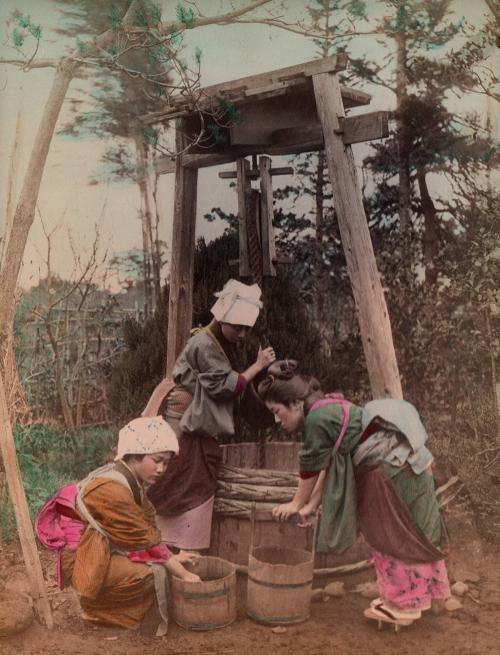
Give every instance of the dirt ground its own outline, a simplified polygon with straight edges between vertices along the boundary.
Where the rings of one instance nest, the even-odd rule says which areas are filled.
[[[252,655],[285,653],[291,655],[352,655],[362,653],[369,655],[468,655],[500,653],[500,551],[490,543],[483,543],[477,535],[472,515],[458,506],[448,512],[447,520],[452,541],[452,552],[449,562],[450,579],[467,581],[469,592],[461,600],[463,608],[453,612],[426,612],[421,619],[397,634],[387,626],[381,631],[362,615],[370,601],[350,591],[343,597],[313,603],[310,619],[305,623],[287,627],[283,633],[275,633],[268,627],[257,624],[245,617],[244,603],[240,598],[237,622],[219,631],[199,633],[183,630],[172,622],[167,638],[146,637],[137,633],[104,628],[87,627],[78,617],[78,605],[71,589],[60,593],[53,585],[50,590],[56,628],[51,632],[36,622],[25,632],[9,637],[0,638],[0,652],[4,655],[38,655],[42,653],[61,655],[180,655],[191,653],[198,655]],[[6,581],[23,568],[18,546],[12,545],[0,547],[0,580]],[[48,578],[52,576],[53,566],[50,557],[44,554],[43,559]],[[344,577],[346,590],[360,581]]]

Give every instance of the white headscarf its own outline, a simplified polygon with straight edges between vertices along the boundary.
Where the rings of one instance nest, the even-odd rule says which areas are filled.
[[[215,294],[218,299],[210,310],[217,321],[237,325],[254,326],[263,303],[260,300],[261,294],[261,290],[257,284],[251,285],[247,285],[236,280],[230,278],[221,291]]]
[[[179,445],[175,432],[165,420],[160,416],[154,417],[141,417],[133,420],[120,430],[118,443],[116,460],[122,459],[124,455],[131,454],[136,455],[151,454],[168,451],[178,453],[179,451]]]

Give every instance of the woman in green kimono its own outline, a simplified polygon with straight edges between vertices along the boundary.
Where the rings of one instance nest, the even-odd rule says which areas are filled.
[[[286,360],[272,365],[265,380],[258,387],[259,394],[285,431],[303,430],[304,440],[300,455],[300,476],[298,488],[291,502],[276,507],[272,512],[277,520],[287,520],[296,513],[305,518],[322,505],[317,544],[318,552],[341,552],[353,545],[359,529],[373,550],[372,561],[376,571],[380,596],[365,611],[365,616],[374,620],[407,626],[421,616],[423,610],[429,609],[433,598],[446,598],[450,594],[443,552],[440,547],[444,535],[431,471],[432,455],[425,446],[427,435],[415,408],[405,401],[392,399],[376,400],[361,408],[346,401],[341,394],[324,395],[316,379],[296,374],[296,361]]]
[[[237,350],[247,337],[258,316],[262,305],[260,288],[255,284],[250,286],[234,280],[228,280],[211,310],[214,318],[209,325],[196,331],[187,343],[176,361],[171,380],[166,379],[156,388],[143,414],[151,417],[160,413],[176,432],[180,446],[179,455],[166,472],[149,490],[148,495],[158,514],[157,522],[165,542],[182,550],[198,551],[209,547],[214,496],[217,483],[216,472],[221,456],[217,439],[234,435],[234,406],[250,381],[276,359],[273,348],[259,349],[255,362],[240,374],[237,369]]]

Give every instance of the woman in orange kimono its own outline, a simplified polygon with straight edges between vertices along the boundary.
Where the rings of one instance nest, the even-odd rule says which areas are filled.
[[[145,486],[153,484],[166,470],[171,459],[178,451],[178,441],[172,428],[160,417],[134,419],[120,431],[117,457],[114,463],[106,465],[92,472],[78,486],[76,509],[79,518],[87,525],[75,551],[66,547],[61,556],[63,578],[71,584],[79,595],[84,619],[91,622],[133,629],[138,628],[149,610],[157,603],[161,618],[166,624],[166,570],[187,581],[199,581],[199,577],[185,569],[182,562],[193,560],[192,556],[174,556],[161,542],[161,535],[155,524],[155,510],[145,494]]]

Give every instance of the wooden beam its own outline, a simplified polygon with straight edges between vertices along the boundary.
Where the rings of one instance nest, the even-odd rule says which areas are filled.
[[[35,539],[28,505],[21,477],[7,403],[3,378],[0,372],[0,449],[11,501],[14,509],[21,548],[27,575],[32,591],[32,596],[38,613],[49,630],[53,628],[53,619]]]
[[[250,214],[251,210],[251,188],[249,179],[247,177],[247,172],[249,168],[249,162],[243,158],[236,159],[237,173],[238,214],[239,220],[239,275],[242,277],[249,277],[252,273],[250,266],[248,247],[247,228],[247,218]]]
[[[374,398],[388,397],[402,398],[402,390],[393,342],[389,317],[371,240],[351,148],[343,143],[340,121],[344,114],[340,87],[337,75],[324,73],[312,77],[318,112],[323,129],[329,174],[349,276],[351,281],[371,387]]]
[[[268,174],[272,176],[281,175],[293,175],[294,171],[293,167],[286,166],[288,167],[281,167],[269,168]],[[219,178],[224,179],[232,179],[237,177],[237,171],[223,171],[218,174]],[[248,179],[255,180],[259,179],[261,174],[260,169],[251,169],[247,171],[247,175]]]
[[[342,132],[342,139],[345,145],[385,138],[389,135],[388,118],[388,112],[384,111],[377,111],[343,118],[339,121]]]
[[[261,223],[261,245],[262,255],[263,275],[268,276],[276,276],[276,271],[273,262],[276,256],[275,245],[273,221],[274,214],[273,207],[272,177],[271,159],[265,156],[259,157],[259,165],[261,196],[261,209],[260,213]]]
[[[166,372],[167,378],[171,375],[176,359],[189,336],[189,332],[192,326],[192,307],[196,217],[198,168],[187,168],[180,157],[176,161],[176,169],[172,245],[172,258],[170,280],[169,311]],[[176,146],[179,151],[185,147],[185,138],[179,128],[176,133]]]
[[[185,154],[181,156],[183,165],[187,167],[202,168],[230,163],[241,157],[254,154],[285,155],[311,151],[322,150],[324,146],[323,131],[320,124],[298,128],[286,128],[274,131],[268,138],[270,142],[266,145],[253,145],[229,147],[224,152],[201,154]],[[388,137],[388,112],[382,111],[377,111],[357,116],[339,117],[339,128],[344,144],[348,144]],[[175,172],[175,159],[162,157],[155,160],[155,169],[158,174],[169,174]],[[271,174],[289,174],[284,172],[285,168],[271,169]],[[226,178],[228,173],[219,173],[219,177]],[[254,179],[255,172],[250,171],[250,176]]]
[[[345,145],[388,137],[389,132],[388,125],[388,111],[377,111],[355,116],[345,117],[339,117],[339,132]],[[324,140],[322,126],[318,124],[300,128],[286,128],[274,131],[271,137],[273,145],[310,145],[313,150],[324,149]]]

